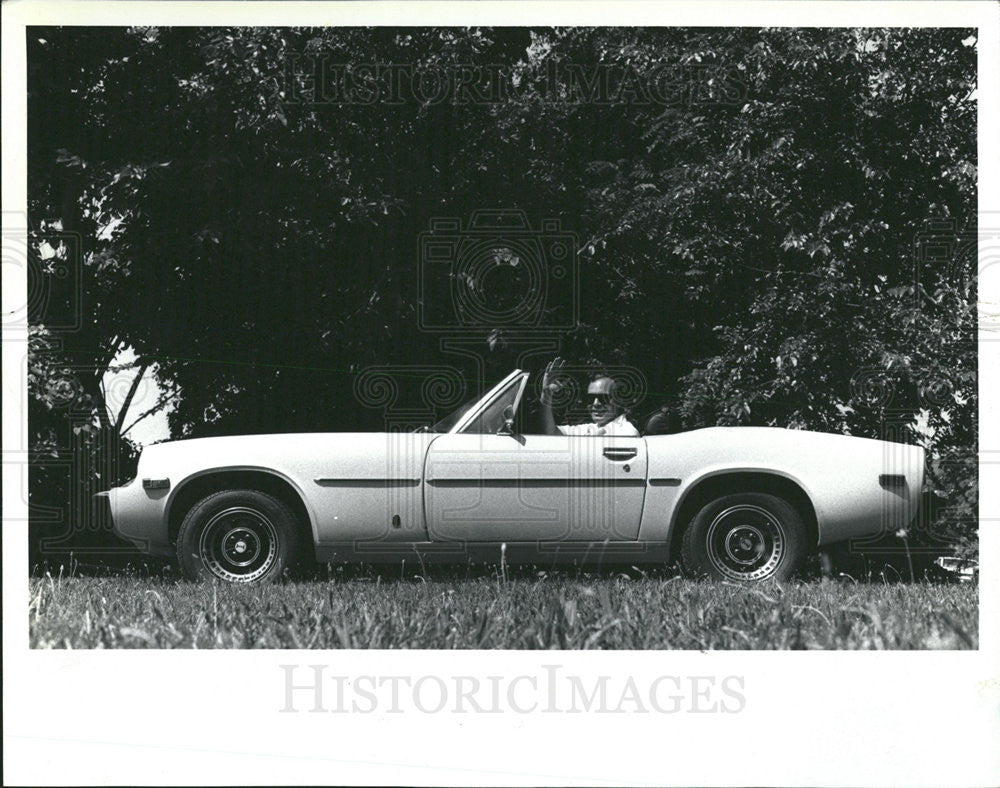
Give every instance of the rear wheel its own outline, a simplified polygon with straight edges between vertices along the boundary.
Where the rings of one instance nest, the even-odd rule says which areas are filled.
[[[297,548],[297,532],[295,515],[285,503],[274,497],[255,490],[229,490],[212,494],[201,500],[187,513],[180,527],[177,543],[177,555],[184,576],[195,581],[214,579],[235,583],[254,583],[274,581],[294,562]]]
[[[747,582],[759,581],[772,578],[782,580],[790,578],[801,564],[807,549],[807,532],[802,516],[788,501],[772,495],[761,493],[739,493],[721,497],[705,505],[696,515],[683,535],[681,559],[685,570],[692,575]]]

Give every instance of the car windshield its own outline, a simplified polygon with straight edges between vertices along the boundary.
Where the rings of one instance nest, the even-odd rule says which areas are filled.
[[[475,397],[462,404],[460,407],[436,423],[430,428],[432,432],[439,433],[446,433],[450,431],[472,407],[480,401],[480,397]]]
[[[522,379],[518,378],[509,385],[467,426],[462,431],[467,433],[490,434],[496,434],[505,421],[505,416],[509,409],[511,412],[517,403],[517,396],[521,389]]]

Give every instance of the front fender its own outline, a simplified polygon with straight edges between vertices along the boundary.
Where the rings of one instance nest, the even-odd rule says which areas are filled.
[[[163,517],[169,532],[169,524],[174,514],[174,507],[179,504],[184,508],[201,498],[201,494],[195,494],[193,501],[188,491],[201,488],[201,483],[210,481],[217,478],[221,484],[229,478],[233,481],[232,486],[245,486],[256,489],[252,479],[253,475],[267,477],[285,486],[289,495],[294,495],[300,503],[307,516],[314,543],[318,540],[318,522],[315,510],[301,486],[294,478],[274,468],[258,465],[242,464],[220,466],[205,468],[187,475],[177,484],[172,486],[165,502]],[[218,489],[230,486],[223,483]]]

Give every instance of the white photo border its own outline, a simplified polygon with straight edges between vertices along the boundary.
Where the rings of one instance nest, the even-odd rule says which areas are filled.
[[[3,585],[4,763],[7,782],[18,784],[477,784],[988,785],[1000,783],[1000,536],[1000,463],[980,463],[981,572],[979,650],[971,652],[721,652],[323,651],[34,651],[28,648],[27,480],[11,458],[26,447],[25,346],[6,337],[3,346]],[[978,27],[979,211],[1000,211],[1000,5],[989,2],[619,2],[390,2],[378,3],[14,2],[3,4],[3,212],[26,212],[25,28],[30,25],[498,25]],[[323,664],[342,675],[542,675],[552,665],[581,677],[628,672],[642,682],[661,676],[742,676],[744,707],[733,714],[572,714],[547,712],[486,714],[425,713],[415,708],[396,714],[282,713],[285,664]],[[980,336],[980,458],[1000,457],[1000,336]],[[1000,286],[994,273],[980,284],[980,304],[1000,303]],[[24,271],[5,266],[3,287],[25,292]]]

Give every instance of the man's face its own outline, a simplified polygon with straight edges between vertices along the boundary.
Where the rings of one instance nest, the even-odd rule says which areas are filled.
[[[603,426],[616,418],[619,414],[619,409],[612,396],[615,382],[609,378],[599,378],[591,383],[588,388],[587,400],[591,417],[596,426]]]

